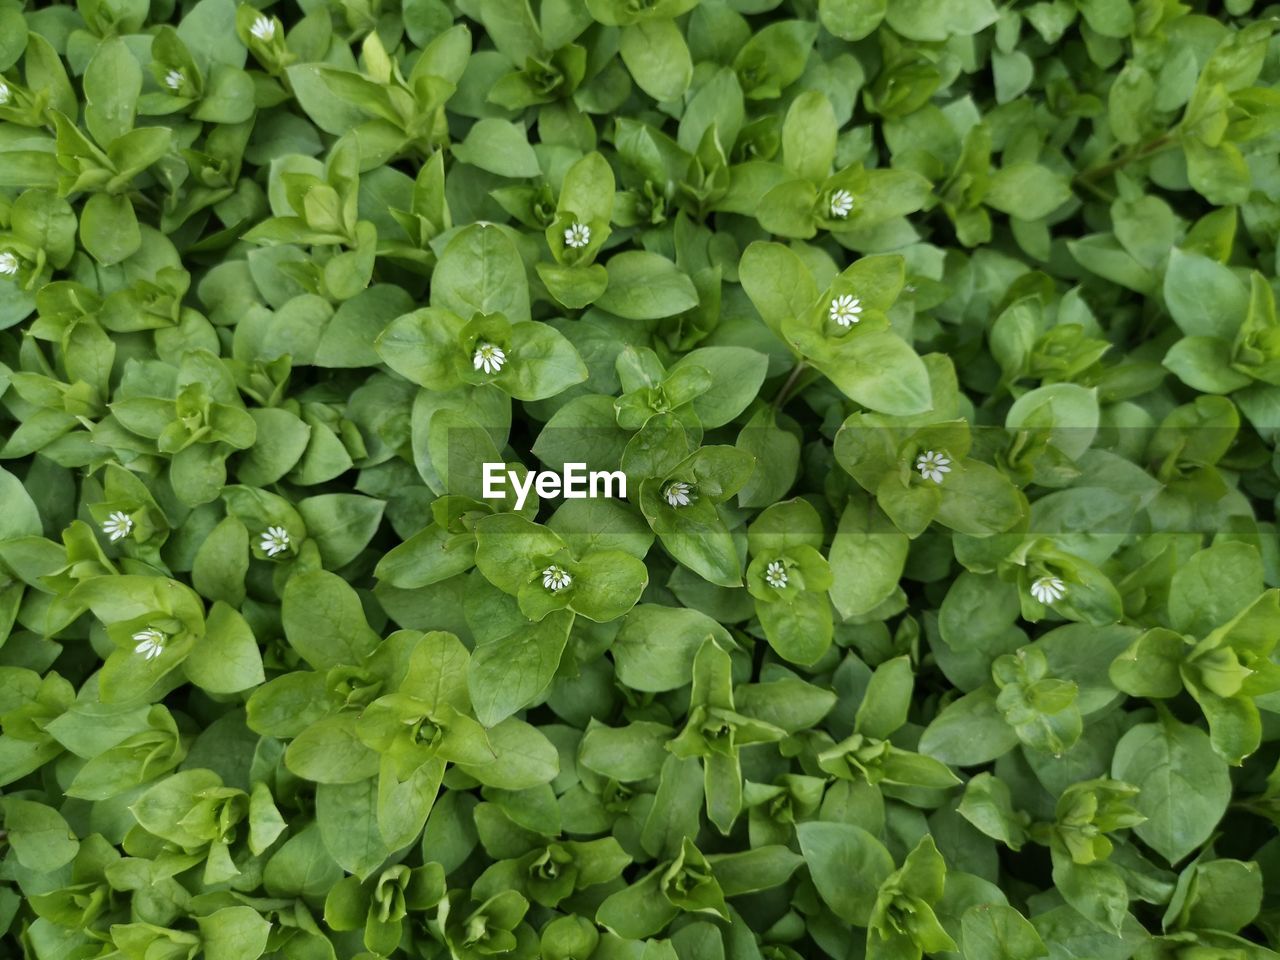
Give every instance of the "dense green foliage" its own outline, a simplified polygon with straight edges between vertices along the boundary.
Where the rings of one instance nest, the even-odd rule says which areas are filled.
[[[303,0],[258,8],[226,0],[0,1],[0,954],[37,960],[340,960],[375,957],[510,960],[1262,960],[1280,943],[1280,554],[1274,518],[1280,468],[1280,332],[1275,305],[1280,199],[1280,21],[1243,0],[481,0]],[[626,499],[519,498],[511,486],[570,463],[626,474]],[[503,496],[485,498],[484,462],[511,469]]]

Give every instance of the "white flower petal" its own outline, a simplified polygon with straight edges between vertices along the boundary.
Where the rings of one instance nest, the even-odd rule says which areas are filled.
[[[489,374],[494,374],[500,371],[507,358],[505,352],[498,346],[483,342],[478,344],[473,356],[473,369]]]
[[[544,588],[554,593],[563,590],[572,584],[572,577],[566,570],[552,563],[542,572]]]
[[[860,321],[860,316],[862,312],[862,307],[859,299],[848,294],[843,294],[832,299],[829,312],[830,319],[843,327],[848,327]]]
[[[163,651],[167,638],[165,634],[153,627],[148,627],[133,634],[132,638],[135,642],[134,652],[143,656],[145,660],[151,660],[159,656]]]
[[[104,534],[108,536],[111,542],[117,541],[129,535],[133,528],[133,521],[127,514],[121,511],[115,511],[108,516],[107,520],[100,525]]]
[[[564,241],[566,245],[572,248],[579,249],[586,247],[590,242],[591,232],[589,225],[578,223],[574,223],[564,231]]]
[[[853,196],[849,191],[841,189],[836,191],[831,198],[829,207],[831,216],[835,218],[842,219],[846,217],[852,209],[854,202]]]
[[[273,557],[287,550],[291,544],[291,540],[287,530],[281,526],[270,526],[260,536],[260,547],[268,557]]]
[[[1060,601],[1067,593],[1065,584],[1060,578],[1052,576],[1045,576],[1037,579],[1030,585],[1030,591],[1033,597],[1039,602],[1046,605]]]
[[[767,584],[776,589],[780,589],[786,587],[789,579],[782,561],[772,561],[767,565],[764,577]]]
[[[271,41],[275,35],[275,25],[273,21],[265,16],[259,16],[255,20],[250,28],[250,34],[260,41],[267,42]]]
[[[697,498],[692,492],[690,485],[681,481],[675,481],[667,485],[663,492],[663,497],[671,507],[687,506]]]
[[[936,483],[942,483],[945,474],[951,472],[951,460],[944,451],[936,451],[930,450],[918,456],[915,462],[915,466],[923,478]]]

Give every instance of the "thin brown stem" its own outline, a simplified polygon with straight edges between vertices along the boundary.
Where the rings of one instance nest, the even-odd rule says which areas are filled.
[[[780,409],[788,398],[803,373],[808,367],[807,361],[801,360],[796,363],[787,379],[778,392],[772,404],[775,409]]]

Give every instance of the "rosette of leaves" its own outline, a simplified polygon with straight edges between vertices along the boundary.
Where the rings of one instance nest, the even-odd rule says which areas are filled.
[[[335,144],[323,166],[308,157],[298,157],[295,163],[279,171],[276,189],[270,192],[273,216],[262,221],[244,237],[252,243],[299,245],[320,249],[312,262],[296,260],[288,271],[309,293],[325,295],[337,301],[349,299],[368,287],[377,247],[377,227],[370,221],[359,219],[358,203],[361,148],[354,138],[346,138]],[[335,247],[339,251],[329,255],[324,254]]]
[[[646,519],[662,544],[672,556],[710,582],[724,586],[738,586],[742,581],[743,557],[723,517],[721,505],[743,487],[755,466],[753,455],[734,447],[716,445],[702,447],[673,465],[660,475],[647,477],[640,486],[639,505]]]
[[[329,891],[325,899],[324,917],[327,924],[336,930],[362,930],[364,946],[376,955],[389,956],[399,947],[403,934],[404,921],[411,911],[425,911],[436,906],[445,896],[445,879],[441,866],[435,863],[413,868],[398,863],[362,882],[355,876],[346,877]]]
[[[901,257],[881,256],[861,258],[820,286],[811,269],[796,253],[778,244],[759,242],[745,250],[741,270],[745,289],[763,319],[803,362],[824,374],[844,395],[873,411],[902,417],[927,412],[931,407],[928,371],[919,355],[892,328],[889,314],[903,288],[905,267]]]
[[[426,308],[398,319],[379,337],[378,348],[391,367],[432,389],[446,390],[463,384],[476,387],[488,384],[517,399],[536,400],[552,396],[585,378],[585,371],[571,344],[551,327],[531,322],[511,322],[501,314],[477,314],[466,321],[444,309]]]
[[[708,817],[724,834],[730,831],[742,808],[742,777],[739,753],[743,747],[782,739],[786,732],[772,724],[743,714],[735,708],[730,656],[709,637],[699,649],[694,659],[689,710],[684,728],[666,746],[678,758],[701,758],[704,776],[704,791]]]
[[[137,824],[125,839],[125,852],[150,858],[159,870],[168,871],[170,876],[202,862],[204,883],[213,884],[231,880],[240,875],[250,853],[248,835],[249,796],[242,790],[225,786],[220,776],[212,770],[193,768],[175,774],[150,788],[138,798],[132,808]]]
[[[956,949],[956,944],[939,921],[935,909],[944,892],[946,866],[930,835],[924,836],[907,855],[900,868],[895,869],[892,855],[874,836],[858,826],[843,823],[819,822],[801,825],[797,834],[818,893],[829,909],[841,919],[869,929],[866,942],[868,957],[907,958],[917,960],[925,954]],[[841,864],[857,863],[861,877],[855,885],[844,880]]]
[[[777,236],[810,239],[820,230],[837,232],[869,231],[887,222],[920,210],[930,201],[930,182],[914,170],[866,169],[859,163],[834,171],[839,127],[831,99],[816,91],[807,91],[794,98],[786,112],[781,125],[781,164],[757,161],[752,164],[752,176],[771,184],[759,199],[755,212],[762,226]]]
[[[336,856],[356,874],[366,874],[385,857],[417,836],[427,819],[449,762],[457,765],[469,775],[503,789],[520,789],[542,783],[555,775],[555,749],[534,729],[513,716],[486,729],[473,718],[468,683],[468,652],[452,634],[400,631],[384,645],[367,625],[355,592],[328,573],[293,578],[285,594],[284,623],[289,644],[316,669],[283,674],[256,689],[247,706],[248,723],[260,733],[290,740],[283,759],[290,772],[317,784],[318,813],[325,832],[337,831],[345,803],[362,803],[370,816],[360,845],[345,840]],[[510,759],[520,754],[524,761],[508,768]]]
[[[1164,898],[1171,888],[1171,878],[1152,864],[1122,837],[1110,835],[1143,824],[1147,818],[1132,803],[1140,791],[1132,785],[1107,778],[1076,782],[1064,790],[1055,807],[1052,819],[1033,823],[1030,814],[1014,807],[1012,794],[1005,783],[987,774],[978,774],[968,783],[958,811],[979,830],[1017,851],[1030,839],[1050,848],[1055,885],[1073,908],[1099,926],[1117,934],[1124,922],[1132,896]]]
[[[1025,499],[1004,472],[976,457],[969,456],[974,444],[970,424],[961,417],[963,410],[953,367],[944,357],[924,357],[932,398],[931,412],[911,418],[872,412],[854,413],[841,426],[833,446],[837,461],[865,491],[873,495],[880,510],[907,536],[917,536],[935,522],[964,534],[983,536],[1005,531],[1022,521],[1027,508]]]
[[[589,551],[578,558],[555,531],[514,514],[493,514],[476,524],[476,562],[481,573],[495,586],[518,599],[520,612],[534,623],[563,610],[601,623],[622,617],[636,602],[649,581],[643,562],[624,550]]]
[[[828,649],[833,633],[833,616],[827,592],[833,582],[827,559],[820,552],[824,538],[821,520],[816,511],[806,500],[794,500],[775,504],[760,513],[748,529],[748,547],[752,557],[746,573],[747,587],[754,599],[756,615],[771,646],[785,659],[794,663],[811,664],[819,660]]]
[[[909,661],[903,656],[882,663],[871,675],[854,719],[852,734],[839,742],[824,746],[815,758],[819,769],[845,783],[847,787],[828,792],[843,794],[843,801],[857,811],[857,822],[877,832],[884,826],[888,797],[926,808],[940,805],[939,791],[949,790],[961,782],[944,763],[928,755],[895,745],[890,738],[906,724],[913,682]]]
[[[143,575],[95,576],[76,585],[71,598],[90,610],[103,625],[108,651],[99,680],[105,702],[126,702],[140,698],[152,703],[185,680],[214,693],[233,693],[253,687],[264,679],[261,656],[254,636],[245,618],[231,606],[219,600],[207,612],[198,593],[175,581]]]
[[[659,932],[682,913],[728,919],[728,911],[724,892],[706,856],[686,837],[673,859],[656,867],[640,880],[611,895],[599,905],[595,921],[619,936],[628,939],[644,939]]]
[[[1236,766],[1259,747],[1262,739],[1262,720],[1255,700],[1280,689],[1280,679],[1270,655],[1280,637],[1280,590],[1261,590],[1257,552],[1245,545],[1224,543],[1195,553],[1174,576],[1171,584],[1170,627],[1155,627],[1145,632],[1110,665],[1110,678],[1118,688],[1131,695],[1163,700],[1189,692],[1199,705],[1207,721],[1213,750]]]
[[[618,427],[632,433],[623,450],[620,463],[627,475],[640,479],[664,473],[697,449],[706,429],[722,426],[737,417],[750,402],[766,376],[767,358],[751,350],[729,347],[707,347],[688,353],[668,371],[653,350],[628,348],[618,354],[617,371],[622,393],[613,403]]]
[[[537,274],[553,297],[564,306],[572,309],[584,307],[600,298],[613,279],[604,266],[594,262],[609,237],[615,190],[615,178],[611,167],[598,152],[585,155],[566,170],[560,183],[557,202],[543,231],[553,262],[537,262]]]
[[[482,960],[493,955],[532,960],[538,953],[538,935],[525,919],[530,903],[514,890],[507,890],[481,901],[470,898],[466,891],[454,890],[441,900],[433,923],[452,956],[465,960]]]
[[[449,138],[445,105],[454,92],[471,50],[471,35],[463,25],[440,32],[417,59],[409,73],[403,73],[400,62],[389,54],[376,30],[367,33],[361,46],[360,62],[341,65],[296,64],[285,71],[291,82],[306,93],[298,93],[302,105],[323,130],[340,135],[346,132],[325,99],[336,99],[364,120],[349,129],[359,147],[360,163],[370,169],[404,152],[416,152],[425,158]]]
[[[215,499],[226,481],[226,459],[233,451],[250,448],[256,440],[257,425],[245,408],[228,368],[217,356],[202,350],[185,353],[176,368],[155,361],[137,365],[116,395],[109,416],[97,424],[98,441],[136,454],[169,457],[169,477],[175,493],[190,506]]]
[[[591,841],[571,841],[540,844],[518,856],[501,859],[493,864],[473,884],[473,894],[482,897],[506,890],[518,891],[532,902],[547,907],[555,907],[582,890],[615,880],[631,860],[612,836]],[[517,845],[504,847],[502,853],[514,853]]]
[[[1022,647],[996,658],[990,668],[991,680],[952,702],[938,714],[920,738],[921,749],[949,763],[964,766],[996,759],[1020,743],[1027,751],[1060,758],[1080,739],[1084,725],[1079,683],[1054,674],[1053,669],[1068,659],[1060,646],[1051,649],[1043,644]],[[1090,698],[1086,708],[1092,711],[1104,706],[1107,700]],[[971,735],[957,737],[960,726],[970,725]]]

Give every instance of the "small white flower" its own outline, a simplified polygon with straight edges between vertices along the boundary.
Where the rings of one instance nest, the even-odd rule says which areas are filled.
[[[1066,588],[1064,583],[1060,578],[1052,576],[1044,576],[1035,580],[1030,587],[1030,591],[1033,597],[1039,602],[1047,605],[1058,601],[1066,595]]]
[[[111,542],[117,541],[129,535],[133,528],[133,521],[127,514],[121,511],[115,511],[108,516],[107,520],[100,525],[104,534],[108,536]]]
[[[477,347],[473,356],[473,366],[475,370],[482,371],[487,374],[494,374],[500,371],[506,359],[505,351],[495,345],[488,343],[480,343]]]
[[[261,534],[260,547],[269,557],[273,557],[289,548],[291,542],[287,530],[281,526],[271,526]]]
[[[688,505],[696,499],[696,495],[692,492],[689,484],[681,481],[674,481],[666,486],[663,492],[663,497],[671,507],[680,507]]]
[[[572,577],[566,570],[554,564],[547,567],[542,574],[544,587],[554,593],[567,588],[572,582]]]
[[[136,642],[134,652],[143,655],[145,660],[151,660],[159,656],[163,651],[167,639],[165,634],[152,627],[148,627],[132,635],[132,639]]]
[[[768,563],[764,576],[765,581],[769,586],[780,589],[786,586],[788,582],[788,577],[783,565],[779,560]]]
[[[275,25],[273,21],[265,16],[258,16],[250,27],[250,34],[257,39],[264,42],[269,42],[275,37]]]
[[[851,193],[843,189],[839,189],[831,196],[830,205],[830,212],[832,217],[840,219],[844,219],[849,214],[854,204],[854,199]]]
[[[19,262],[17,257],[11,252],[0,252],[0,276],[11,277],[17,274],[19,267]]]
[[[584,224],[579,223],[575,223],[564,231],[564,241],[566,245],[572,248],[578,249],[586,247],[590,241],[591,233],[590,227]]]
[[[9,86],[2,80],[0,80],[0,105],[5,105],[11,100],[11,91]]]
[[[924,479],[927,479],[939,484],[943,482],[944,474],[951,472],[951,460],[944,451],[930,451],[918,456],[915,463],[916,468]]]
[[[832,299],[830,307],[830,318],[844,328],[859,322],[862,309],[860,299],[848,294],[844,294]]]
[[[166,75],[164,79],[164,84],[170,89],[174,91],[180,90],[184,82],[185,78],[182,72],[172,68]]]

